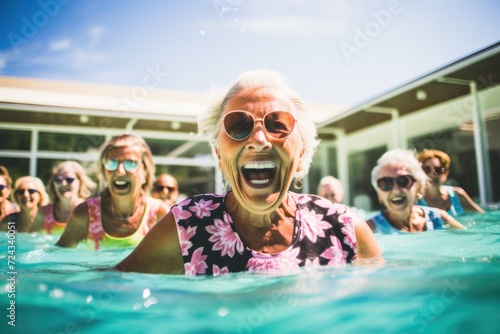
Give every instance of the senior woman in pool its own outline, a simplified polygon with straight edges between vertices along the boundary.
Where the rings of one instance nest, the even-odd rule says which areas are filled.
[[[350,212],[344,205],[336,204],[314,195],[298,194],[288,190],[294,179],[296,188],[301,186],[301,178],[308,171],[317,142],[316,129],[303,102],[286,84],[281,75],[272,71],[250,71],[240,76],[219,105],[199,119],[199,131],[209,135],[210,143],[224,177],[232,189],[224,194],[201,194],[185,200],[173,206],[172,210],[155,225],[145,238],[127,258],[117,265],[117,270],[138,272],[194,275],[205,274],[212,275],[249,270],[284,270],[309,265],[339,265],[358,259],[373,259],[381,257],[381,250],[371,230],[363,220]]]
[[[372,184],[376,191],[379,201],[382,206],[382,210],[367,222],[374,232],[379,232],[383,234],[391,234],[401,232],[419,232],[442,229],[446,223],[450,228],[463,229],[463,225],[450,216],[446,211],[436,208],[415,205],[417,198],[423,195],[427,181],[427,176],[422,169],[413,151],[402,149],[393,149],[383,154],[379,159],[376,166],[372,170],[371,178]]]
[[[122,134],[114,137],[102,146],[98,162],[100,174],[100,183],[106,186],[98,196],[90,198],[75,207],[57,244],[62,247],[74,247],[82,241],[86,241],[88,247],[97,250],[101,248],[115,248],[136,246],[150,229],[153,224],[169,211],[168,206],[158,199],[153,198],[149,195],[154,176],[154,167],[153,158],[149,146],[141,137],[129,134]]]

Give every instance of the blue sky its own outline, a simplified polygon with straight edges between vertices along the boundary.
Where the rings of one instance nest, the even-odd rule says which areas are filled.
[[[205,93],[215,87],[227,87],[237,75],[248,69],[265,68],[278,70],[286,76],[290,84],[307,102],[355,105],[500,40],[500,1],[432,0],[348,0],[291,0],[287,1],[253,0],[146,0],[142,1],[114,0],[48,0],[32,1],[0,0],[0,75],[140,86],[148,71],[155,70],[162,75],[161,88]]]

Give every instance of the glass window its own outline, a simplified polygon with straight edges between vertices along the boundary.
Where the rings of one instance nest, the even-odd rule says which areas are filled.
[[[6,130],[0,130],[0,143],[2,143],[1,148],[2,150],[31,151],[31,131]]]
[[[387,148],[384,146],[350,155],[348,160],[349,172],[349,184],[350,202],[353,206],[357,205],[359,199],[368,196],[369,202],[370,210],[379,210],[378,200],[376,191],[371,184],[371,172],[381,155],[387,151]]]
[[[39,132],[39,151],[52,151],[75,152],[87,152],[91,150],[99,149],[104,142],[104,136],[84,134],[51,133],[45,132]]]
[[[211,150],[208,143],[204,142],[194,142],[173,140],[169,140],[145,138],[145,140],[150,148],[154,156],[166,156],[170,154],[174,150],[180,149],[176,157],[189,158],[193,158],[198,156],[207,155],[212,155]]]
[[[0,164],[6,167],[12,180],[14,187],[15,180],[23,176],[29,175],[29,167],[30,161],[26,158],[12,158],[0,157]]]

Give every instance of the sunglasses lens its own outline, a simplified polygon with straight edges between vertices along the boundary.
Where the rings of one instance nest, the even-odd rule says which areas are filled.
[[[408,175],[404,175],[406,176],[400,176],[396,178],[396,182],[399,187],[403,189],[407,189],[411,188],[414,183],[414,179],[410,176]]]
[[[384,191],[388,191],[392,189],[394,184],[394,179],[389,177],[384,177],[377,180],[377,184],[380,189]]]
[[[58,178],[54,179],[54,182],[58,184],[63,184],[61,183],[65,180],[67,184],[72,184],[70,183],[74,182],[75,178],[68,177],[66,178]]]
[[[125,170],[129,172],[134,172],[138,167],[140,163],[140,161],[130,160],[124,160],[123,163]]]
[[[25,189],[19,188],[21,189],[17,189],[16,192],[17,195],[24,195],[25,191],[26,191],[31,195],[32,195],[38,191],[35,189]]]
[[[254,124],[254,120],[251,114],[244,112],[240,111],[236,111],[227,114],[224,118],[223,122],[225,130],[229,137],[235,140],[242,140],[247,138],[252,132]]]
[[[118,160],[112,159],[103,159],[102,163],[103,163],[104,168],[109,171],[114,171],[118,168],[119,162]]]
[[[0,191],[4,190],[4,189],[8,187],[5,185],[0,185]]]
[[[431,174],[432,172],[437,175],[444,174],[446,171],[447,170],[446,167],[436,167],[432,168],[428,166],[424,166],[426,167],[423,167],[423,171],[427,174]]]
[[[295,121],[294,117],[290,113],[282,111],[275,112],[267,113],[264,120],[266,129],[270,135],[276,138],[284,138],[290,134],[293,129]]]

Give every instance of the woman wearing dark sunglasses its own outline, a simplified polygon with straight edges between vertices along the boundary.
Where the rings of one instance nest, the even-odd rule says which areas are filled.
[[[224,179],[232,189],[223,194],[201,194],[185,200],[173,206],[171,212],[161,219],[132,253],[117,266],[117,270],[154,273],[197,275],[212,275],[249,270],[289,270],[301,266],[332,265],[343,265],[356,259],[363,262],[379,259],[381,250],[373,234],[363,220],[355,215],[345,206],[314,195],[300,194],[289,191],[291,184],[300,189],[302,176],[307,173],[318,142],[316,128],[303,102],[286,84],[281,75],[271,71],[252,71],[242,75],[230,89],[223,100],[208,113],[200,118],[198,124],[200,134],[207,134]]]
[[[35,220],[29,232],[38,232],[43,231],[48,234],[61,235],[65,228],[68,219],[73,209],[91,195],[92,191],[95,187],[95,183],[88,177],[84,168],[77,161],[63,161],[55,166],[47,183],[46,189],[52,201],[47,205],[41,208],[36,215]]]
[[[12,223],[14,226],[17,219],[17,213],[21,210],[17,204],[11,202],[9,199],[12,189],[12,180],[9,173],[7,167],[0,165],[0,231],[8,231]]]
[[[20,206],[20,211],[17,218],[16,229],[17,232],[28,232],[32,225],[36,215],[40,208],[49,203],[49,197],[42,182],[39,178],[32,176],[25,176],[16,180],[13,192],[13,201]]]
[[[376,165],[372,170],[371,178],[372,184],[375,189],[382,208],[380,212],[367,221],[372,230],[384,234],[391,234],[401,232],[419,232],[443,229],[446,223],[451,228],[464,229],[463,225],[458,222],[445,211],[440,209],[415,205],[417,199],[424,191],[427,182],[427,178],[413,152],[409,150],[399,149],[394,149],[387,152],[380,157]]]
[[[455,216],[470,212],[484,213],[485,212],[479,205],[474,202],[463,188],[455,186],[450,186],[444,185],[448,178],[450,165],[451,161],[449,156],[444,152],[437,150],[423,150],[417,157],[421,164],[424,171],[430,178],[429,185],[426,190],[423,198],[418,201],[420,205],[437,207],[446,211],[450,214]]]
[[[82,241],[86,241],[88,247],[95,250],[102,248],[131,247],[138,244],[156,221],[168,212],[169,208],[160,200],[150,197],[150,189],[153,182],[155,169],[150,148],[142,138],[131,134],[122,134],[114,137],[103,145],[99,158],[99,177],[102,191],[97,197],[92,197],[75,207],[69,219],[66,227],[57,244],[62,247],[74,247]]]

